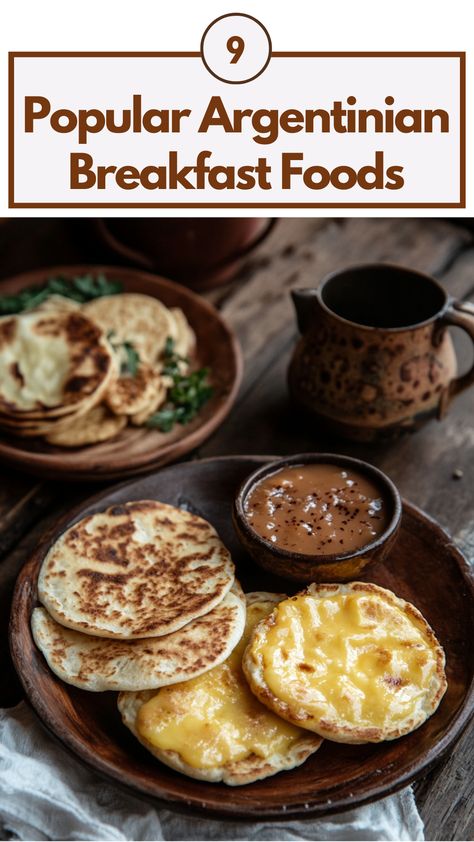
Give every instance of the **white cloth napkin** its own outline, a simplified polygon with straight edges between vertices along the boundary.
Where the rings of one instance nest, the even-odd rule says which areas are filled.
[[[417,810],[411,788],[367,806],[322,820],[314,820],[267,823],[232,822],[185,816],[166,809],[155,809],[149,801],[127,794],[82,765],[46,733],[29,707],[23,701],[16,708],[0,710],[0,838],[27,840],[307,840],[424,840],[423,825]]]

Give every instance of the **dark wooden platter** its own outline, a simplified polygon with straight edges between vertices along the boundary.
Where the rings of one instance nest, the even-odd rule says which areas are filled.
[[[241,352],[235,334],[212,305],[183,286],[143,271],[107,266],[76,265],[72,266],[58,266],[27,273],[2,281],[2,294],[16,293],[26,286],[43,283],[50,277],[61,275],[67,278],[82,274],[103,272],[108,279],[121,281],[125,292],[139,292],[157,298],[169,307],[181,307],[197,336],[197,365],[210,368],[213,395],[194,420],[184,426],[177,424],[170,433],[164,434],[155,430],[128,426],[116,437],[106,442],[73,449],[53,447],[42,440],[10,437],[4,432],[0,432],[0,460],[37,475],[52,478],[94,481],[115,480],[146,472],[175,460],[199,446],[223,421],[231,409],[240,383],[242,372]]]
[[[231,525],[232,497],[243,478],[270,457],[225,457],[180,464],[117,487],[95,496],[54,525],[19,575],[14,595],[10,631],[12,657],[28,698],[43,723],[60,741],[96,770],[138,791],[173,806],[223,817],[246,819],[286,819],[321,815],[350,808],[384,797],[414,780],[442,757],[460,736],[473,711],[474,685],[474,587],[465,559],[442,528],[414,505],[404,502],[402,525],[398,541],[385,563],[373,566],[364,578],[387,587],[418,606],[434,629],[446,652],[448,690],[436,713],[419,729],[401,739],[376,745],[351,746],[325,742],[320,750],[299,768],[248,786],[229,788],[222,784],[208,784],[187,778],[160,764],[137,743],[121,723],[112,693],[91,694],[60,682],[50,671],[32,639],[30,631],[30,614],[37,601],[36,585],[39,568],[49,545],[64,529],[83,516],[116,503],[145,498],[155,498],[193,511],[213,523],[233,555],[244,590],[262,589],[293,593],[297,588],[258,569],[241,548]]]

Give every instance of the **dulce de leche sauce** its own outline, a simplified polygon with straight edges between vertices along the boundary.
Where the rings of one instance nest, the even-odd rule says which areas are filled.
[[[308,464],[285,467],[257,482],[250,491],[244,502],[244,509],[248,523],[262,538],[283,549],[309,555],[326,554],[341,554],[355,551],[369,544],[386,529],[388,522],[387,506],[379,488],[363,474],[332,464]]]

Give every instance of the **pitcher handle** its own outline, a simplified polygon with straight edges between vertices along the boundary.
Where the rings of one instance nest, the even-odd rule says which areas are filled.
[[[464,302],[452,300],[440,320],[441,326],[455,326],[464,330],[469,335],[474,347],[474,304],[470,302]],[[474,383],[474,361],[468,371],[462,375],[453,379],[442,395],[439,408],[439,418],[444,415],[452,399]]]

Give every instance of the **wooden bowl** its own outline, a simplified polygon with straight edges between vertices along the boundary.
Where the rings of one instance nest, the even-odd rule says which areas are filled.
[[[300,583],[323,582],[347,582],[360,576],[369,564],[385,558],[396,540],[401,520],[402,507],[399,492],[388,476],[374,466],[361,460],[337,454],[315,453],[302,453],[283,458],[260,467],[246,478],[236,494],[233,510],[234,527],[245,549],[260,566],[272,573]],[[390,521],[384,532],[373,541],[357,550],[341,553],[308,555],[276,547],[256,532],[249,523],[245,511],[245,502],[249,494],[258,482],[287,466],[297,466],[307,464],[332,464],[353,470],[368,477],[380,489],[388,507]]]
[[[434,630],[445,651],[448,689],[434,715],[415,731],[397,740],[357,746],[324,742],[321,748],[300,767],[245,786],[230,787],[194,780],[167,768],[146,751],[121,723],[115,693],[90,693],[61,682],[50,670],[31,637],[30,615],[37,602],[37,575],[46,552],[58,535],[80,518],[115,504],[142,499],[156,499],[194,512],[212,523],[231,553],[244,591],[261,590],[290,594],[299,588],[259,568],[243,549],[233,529],[231,511],[236,490],[250,473],[270,460],[263,457],[225,457],[179,464],[100,493],[72,511],[49,531],[19,575],[13,600],[10,631],[12,657],[29,701],[44,724],[65,746],[100,773],[173,809],[220,817],[259,821],[317,817],[355,807],[388,795],[422,775],[451,749],[472,716],[474,696],[474,587],[468,565],[448,534],[439,525],[415,507],[405,501],[398,539],[384,560],[361,578],[388,588],[418,607]]]
[[[195,419],[185,426],[177,424],[171,432],[166,434],[145,428],[127,426],[118,436],[105,442],[73,449],[55,447],[40,439],[27,439],[0,434],[0,460],[30,473],[50,478],[95,481],[112,480],[147,472],[181,457],[198,446],[218,428],[229,412],[235,399],[242,375],[242,359],[239,345],[233,332],[214,307],[198,295],[178,284],[143,271],[107,266],[74,265],[54,267],[27,273],[0,282],[0,293],[16,293],[26,286],[44,283],[49,277],[60,275],[68,278],[87,273],[104,273],[109,279],[120,281],[125,291],[143,293],[159,299],[168,307],[181,307],[197,336],[197,363],[210,369],[214,393]]]

